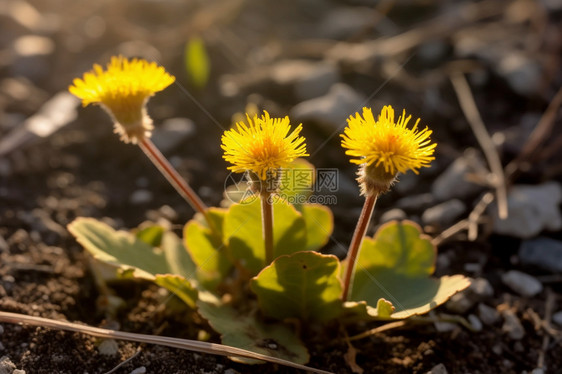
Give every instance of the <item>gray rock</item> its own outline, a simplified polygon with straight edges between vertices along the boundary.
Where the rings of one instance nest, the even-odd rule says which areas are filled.
[[[434,325],[437,331],[441,333],[450,332],[456,329],[457,329],[457,325],[455,323],[449,322],[434,322]]]
[[[525,333],[524,327],[522,325],[519,319],[513,311],[508,309],[508,310],[503,311],[502,315],[504,319],[504,323],[502,327],[502,331],[508,335],[511,339],[516,340],[520,340],[524,337]]]
[[[153,198],[153,195],[151,191],[143,189],[140,189],[133,192],[130,197],[129,200],[131,204],[138,205],[145,204],[151,202]]]
[[[468,292],[467,291],[461,292],[454,295],[446,302],[445,307],[450,311],[454,313],[460,314],[464,314],[474,306],[475,302]]]
[[[400,199],[396,202],[396,207],[401,209],[412,210],[420,210],[425,209],[435,204],[436,200],[432,193],[423,193],[425,194],[412,195],[404,197]]]
[[[161,126],[156,126],[152,135],[152,140],[159,150],[164,153],[171,151],[180,145],[186,140],[194,136],[196,131],[194,123],[190,119],[184,118],[171,118],[164,121]]]
[[[98,346],[98,350],[101,355],[108,356],[116,356],[119,351],[119,347],[117,342],[113,339],[104,339]]]
[[[428,374],[448,374],[448,372],[444,364],[440,363],[432,368],[431,370],[426,373]]]
[[[432,186],[432,192],[436,199],[440,201],[449,200],[455,198],[464,198],[477,193],[483,189],[483,186],[470,182],[466,179],[468,174],[475,174],[479,173],[486,168],[480,156],[475,150],[468,149],[462,157],[457,158],[442,174],[437,177]]]
[[[50,135],[72,121],[77,117],[77,107],[80,101],[71,94],[67,92],[60,92],[43,105],[36,114],[29,118],[21,125],[0,139],[0,157],[22,147],[24,145],[30,141],[39,138],[44,138]]]
[[[479,318],[475,315],[474,314],[470,314],[468,317],[468,320],[475,331],[482,331],[483,327],[483,325]]]
[[[494,293],[494,289],[493,288],[488,280],[480,277],[481,278],[472,279],[471,284],[468,289],[472,293],[479,298],[492,297]]]
[[[147,371],[146,367],[142,366],[131,371],[130,374],[145,374]]]
[[[55,44],[51,38],[35,35],[25,35],[17,38],[13,43],[14,62],[10,65],[14,76],[23,76],[31,80],[43,79],[49,72],[49,58],[55,50]]]
[[[519,250],[519,257],[522,264],[536,266],[549,271],[556,273],[562,272],[562,242],[552,239],[544,237],[537,237],[539,238],[523,241]]]
[[[4,356],[0,358],[0,374],[12,374],[16,367],[15,365],[8,356]]]
[[[527,96],[537,91],[541,82],[542,70],[540,63],[538,60],[517,52],[511,51],[512,52],[502,56],[497,67],[499,73],[507,82],[514,91],[521,95]]]
[[[353,36],[357,33],[363,31],[367,28],[373,25],[373,11],[371,8],[346,6],[335,8],[322,17],[322,21],[318,26],[318,30],[320,38],[337,39],[345,39]]]
[[[531,374],[545,374],[545,370],[541,368],[536,368],[531,371]]]
[[[0,325],[0,334],[1,336],[4,332],[4,329],[2,325]]]
[[[515,185],[508,193],[508,217],[504,220],[500,219],[497,212],[497,207],[494,203],[490,205],[489,210],[493,220],[493,229],[495,233],[512,236],[525,239],[535,236],[543,230],[549,230],[556,231],[562,229],[562,217],[560,212],[559,205],[562,200],[562,187],[559,183],[553,182],[549,182],[539,185]]]
[[[542,283],[532,276],[522,272],[515,270],[511,270],[501,275],[502,282],[516,292],[523,296],[532,297],[536,295],[541,292],[543,288]]]
[[[495,308],[493,308],[485,304],[481,303],[479,303],[477,307],[477,312],[478,316],[483,323],[490,326],[490,325],[494,325],[496,323],[500,320],[500,315]]]
[[[5,349],[5,348],[2,342],[0,340],[0,351],[4,351]]]
[[[562,327],[562,311],[557,311],[559,312],[554,313],[552,317],[552,320],[558,325]]]
[[[424,223],[430,225],[437,225],[443,227],[455,222],[453,221],[466,211],[466,207],[464,203],[457,199],[453,199],[435,206],[427,209],[423,214],[421,218]]]
[[[328,62],[313,62],[306,60],[286,60],[278,63],[272,67],[270,76],[274,84],[278,86],[294,90],[294,94],[299,101],[309,100],[318,97],[327,93],[332,86],[340,80],[339,70],[335,64]]]
[[[326,95],[299,103],[291,111],[291,117],[298,121],[314,121],[328,126],[330,130],[340,130],[344,128],[346,123],[346,119],[351,115],[360,110],[365,105],[366,101],[364,97],[347,85],[342,83],[337,83],[331,87],[329,91]]]
[[[12,168],[11,163],[8,159],[4,158],[1,158],[0,161],[0,177],[4,177],[5,178],[9,177],[12,173],[13,169]]]
[[[380,218],[380,223],[383,223],[388,222],[394,220],[402,220],[407,218],[406,214],[403,210],[396,208],[395,209],[391,209],[383,213]]]

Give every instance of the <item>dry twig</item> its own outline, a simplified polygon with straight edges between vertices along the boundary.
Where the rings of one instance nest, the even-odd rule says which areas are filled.
[[[451,73],[451,80],[459,100],[462,109],[483,151],[486,158],[492,174],[494,177],[494,183],[498,205],[498,213],[501,220],[507,218],[508,212],[506,184],[504,173],[500,158],[492,140],[486,129],[478,110],[468,84],[463,74],[458,73]]]
[[[156,344],[164,346],[217,355],[256,359],[291,367],[310,372],[324,374],[333,374],[327,371],[308,367],[304,365],[297,364],[287,360],[265,355],[234,347],[218,344],[177,338],[133,333],[111,330],[44,318],[31,316],[15,313],[0,311],[0,322],[37,326],[67,331],[77,332],[100,338],[113,339],[131,341],[142,343]]]

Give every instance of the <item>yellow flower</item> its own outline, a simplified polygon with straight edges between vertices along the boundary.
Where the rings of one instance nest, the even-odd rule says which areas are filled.
[[[175,78],[166,72],[164,68],[153,62],[148,62],[142,59],[135,59],[129,60],[122,56],[112,57],[105,70],[99,65],[95,64],[92,71],[85,73],[82,79],[78,78],[73,81],[73,85],[69,87],[69,91],[82,100],[83,105],[94,104],[100,104],[112,117],[115,123],[115,130],[125,142],[141,140],[153,130],[152,121],[146,113],[146,102],[153,94],[164,89],[174,82]]]
[[[236,123],[236,128],[225,131],[222,137],[222,143],[221,147],[224,151],[224,159],[233,165],[227,169],[237,172],[251,171],[261,180],[266,180],[269,175],[276,177],[279,169],[285,167],[298,157],[307,156],[305,138],[298,135],[302,129],[302,123],[289,134],[291,128],[288,116],[281,118],[271,118],[268,112],[265,111],[261,118],[256,115],[252,119],[247,114],[247,124],[240,122]]]
[[[374,184],[379,186],[390,185],[397,173],[405,173],[408,169],[417,174],[420,167],[428,167],[433,159],[433,155],[436,145],[429,138],[432,133],[427,127],[422,130],[418,129],[419,118],[411,129],[406,127],[412,115],[406,117],[405,110],[395,123],[394,119],[394,109],[390,106],[384,106],[376,122],[370,108],[363,108],[363,117],[358,113],[347,120],[348,125],[342,135],[342,147],[347,148],[346,154],[353,157],[350,162],[364,166],[360,172],[359,180],[363,185],[363,193],[368,192]],[[367,182],[367,187],[362,183]],[[381,192],[385,189],[380,187]]]

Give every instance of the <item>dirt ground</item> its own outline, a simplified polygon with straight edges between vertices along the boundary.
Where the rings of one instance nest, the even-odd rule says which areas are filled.
[[[378,202],[370,233],[387,217],[407,218],[421,223],[428,234],[439,239],[436,275],[465,274],[486,286],[463,294],[431,315],[442,321],[461,318],[464,323],[412,323],[353,342],[359,366],[367,373],[439,373],[439,363],[450,373],[562,373],[562,328],[553,317],[562,310],[561,270],[524,260],[520,247],[540,237],[562,242],[559,199],[548,195],[553,216],[514,221],[538,228],[529,234],[526,226],[500,230],[494,222],[495,203],[478,213],[476,240],[469,240],[466,230],[446,230],[474,213],[485,192],[496,192],[483,150],[461,107],[450,77],[462,72],[467,78],[479,112],[506,171],[508,194],[519,185],[542,186],[549,182],[561,189],[560,149],[562,134],[559,90],[562,85],[562,7],[555,1],[328,1],[312,0],[269,2],[256,0],[162,1],[4,0],[0,14],[0,279],[0,310],[129,331],[194,339],[201,324],[191,313],[178,314],[162,306],[175,301],[148,283],[115,284],[112,289],[127,303],[111,321],[99,306],[99,294],[84,251],[65,228],[77,216],[100,218],[116,228],[132,228],[147,220],[167,219],[178,232],[194,213],[135,146],[120,143],[106,114],[98,108],[56,103],[54,109],[44,108],[58,93],[65,92],[74,77],[119,53],[156,60],[177,77],[177,84],[152,98],[148,107],[157,127],[175,117],[182,127],[181,136],[159,134],[166,155],[209,205],[219,205],[228,173],[220,151],[220,137],[235,113],[243,113],[249,104],[303,123],[311,161],[316,167],[338,168],[340,184],[333,210],[337,229],[324,251],[344,257],[339,248],[349,242],[362,203],[354,181],[354,170],[338,143],[345,118],[365,105],[378,109],[386,104],[405,109],[431,128],[438,146],[435,165],[418,176],[408,175]],[[100,341],[83,335],[0,323],[0,357],[6,356],[14,365],[0,363],[0,373],[21,369],[28,373],[295,373],[299,371],[270,364],[246,366],[221,357],[156,346],[119,342],[113,355],[100,354]],[[303,336],[312,356],[308,365],[337,373],[353,373],[344,356],[348,348],[337,325],[325,332]],[[193,88],[183,60],[185,42],[196,35],[204,40],[211,64],[211,74],[204,88]],[[509,285],[504,275],[516,269],[537,279],[542,291],[527,296]],[[481,159],[462,176],[452,177],[445,197],[436,185],[456,161]],[[371,323],[348,328],[350,337],[379,325]],[[429,209],[450,201],[436,217],[432,220]],[[33,121],[43,122],[42,131],[34,130]],[[515,174],[506,166],[517,159]]]

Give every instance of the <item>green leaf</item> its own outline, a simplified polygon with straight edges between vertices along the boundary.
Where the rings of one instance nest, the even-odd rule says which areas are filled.
[[[207,84],[210,74],[210,60],[203,40],[198,37],[192,37],[186,44],[184,56],[186,71],[190,81],[196,88],[203,88]]]
[[[251,290],[256,293],[261,308],[266,315],[279,319],[296,318],[303,320],[320,321],[326,321],[337,317],[341,311],[341,298],[342,287],[338,276],[340,264],[338,258],[332,255],[323,255],[316,252],[307,251],[279,257],[251,280]]]
[[[226,246],[220,237],[223,226],[223,221],[226,213],[225,209],[211,208],[207,211],[207,216],[216,231],[213,231],[203,223],[191,219],[186,225],[184,229],[184,237],[185,245],[195,264],[197,269],[197,277],[204,286],[210,289],[215,288],[226,276],[232,267],[232,263],[229,259]]]
[[[232,205],[224,220],[224,240],[227,241],[232,255],[241,265],[250,271],[251,275],[257,274],[265,265],[265,253],[262,229],[260,199],[251,199],[251,202]],[[274,244],[274,258],[304,250],[306,246],[306,230],[304,218],[288,203],[280,199],[274,199],[273,208],[274,230],[273,234]]]
[[[387,223],[380,228],[373,239],[369,238],[364,239],[357,261],[355,275],[352,286],[351,301],[366,301],[369,315],[379,318],[387,318],[386,314],[381,316],[377,311],[379,299],[383,298],[391,302],[395,309],[390,318],[395,319],[406,318],[410,316],[425,313],[448,300],[451,296],[467,287],[470,283],[468,279],[461,275],[445,276],[438,279],[429,277],[433,273],[436,254],[436,250],[428,238],[422,234],[418,225],[409,221]],[[353,303],[345,305],[351,307]]]
[[[161,244],[162,238],[166,230],[163,226],[153,224],[149,224],[144,227],[140,228],[136,233],[136,237],[153,247],[159,247]]]
[[[197,291],[187,279],[183,277],[178,275],[168,274],[156,274],[155,277],[154,282],[158,285],[168,290],[174,294],[185,303],[190,307],[195,308],[195,300],[197,300],[198,295]]]
[[[333,231],[334,225],[332,212],[328,207],[318,204],[310,204],[303,204],[301,209],[302,215],[305,221],[306,231],[306,237],[307,241],[306,246],[306,250],[318,250],[324,246],[328,241]]]
[[[214,330],[221,334],[221,339],[223,344],[291,361],[295,363],[304,364],[308,362],[309,358],[308,351],[294,331],[284,324],[270,322],[265,323],[257,319],[255,314],[241,314],[229,305],[223,304],[209,294],[204,294],[202,299],[197,302],[198,310],[202,317],[206,319]],[[233,360],[250,364],[264,363],[262,361],[250,359],[233,358]]]
[[[178,237],[172,232],[164,232],[160,248],[153,247],[140,239],[132,233],[124,231],[116,231],[105,223],[89,218],[77,218],[68,227],[69,231],[73,234],[81,245],[97,260],[112,267],[115,279],[133,278],[149,280],[161,285],[177,295],[189,305],[193,306],[196,298],[196,293],[194,277],[194,265]],[[173,283],[161,279],[171,278],[167,275],[175,277]]]

